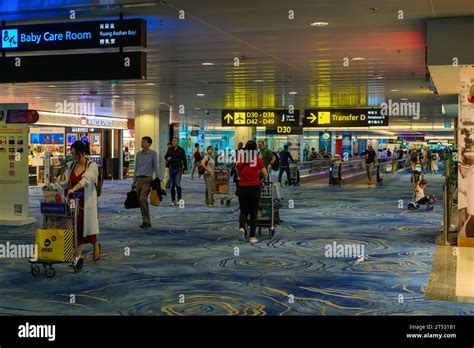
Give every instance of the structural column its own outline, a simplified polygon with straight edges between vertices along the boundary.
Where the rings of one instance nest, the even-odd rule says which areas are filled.
[[[245,145],[245,143],[249,140],[255,140],[256,133],[256,129],[253,127],[235,127],[234,138],[235,142],[235,146],[236,150],[238,147],[238,143],[241,142]]]

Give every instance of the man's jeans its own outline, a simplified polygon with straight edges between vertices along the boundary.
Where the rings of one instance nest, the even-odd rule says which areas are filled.
[[[181,168],[169,168],[169,176],[171,191],[171,195],[172,201],[176,201],[176,196],[175,187],[178,194],[178,201],[182,199],[181,182],[182,172]]]

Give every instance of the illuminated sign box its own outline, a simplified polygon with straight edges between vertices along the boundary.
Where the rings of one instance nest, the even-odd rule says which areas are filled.
[[[303,129],[302,127],[292,126],[278,126],[276,127],[266,127],[265,134],[268,135],[302,135],[303,133]]]
[[[19,82],[50,81],[98,80],[129,79],[146,79],[146,53],[142,52],[128,52],[124,53],[112,53],[69,55],[35,56],[10,57],[0,58],[0,83]]]
[[[303,127],[327,128],[338,127],[346,128],[357,127],[375,127],[388,126],[388,116],[382,115],[381,112],[381,108],[342,109],[319,108],[321,109],[309,109],[305,110],[305,115],[303,119]]]
[[[0,51],[11,52],[50,50],[84,49],[93,48],[146,46],[147,31],[146,26],[146,22],[142,19],[126,19],[122,20],[107,20],[84,22],[77,22],[75,21],[60,23],[29,25],[8,26],[0,28],[1,40]]]
[[[253,109],[251,110],[222,110],[222,126],[227,127],[252,126],[265,126],[269,127],[280,126],[291,126],[298,127],[300,122],[300,110],[293,110],[293,112],[286,110],[275,110],[277,109],[259,110]]]

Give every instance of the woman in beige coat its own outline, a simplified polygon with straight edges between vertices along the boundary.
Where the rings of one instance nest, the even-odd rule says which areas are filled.
[[[79,199],[79,207],[76,207],[78,213],[77,220],[77,228],[76,232],[77,238],[77,243],[76,264],[80,269],[83,263],[82,252],[84,243],[91,243],[94,249],[93,260],[97,262],[100,258],[100,245],[97,241],[97,237],[99,230],[97,196],[97,185],[99,173],[97,164],[85,156],[90,154],[89,145],[82,141],[77,141],[72,144],[71,149],[73,158],[73,162],[68,165],[65,181],[58,183],[61,187],[68,190],[67,194],[70,198],[75,192],[84,194],[78,195]]]

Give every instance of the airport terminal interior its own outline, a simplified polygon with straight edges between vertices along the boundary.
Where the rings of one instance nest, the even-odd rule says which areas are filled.
[[[373,315],[474,315],[474,223],[470,220],[474,207],[474,77],[474,2],[470,0],[218,0],[0,1],[0,315],[286,316]]]

